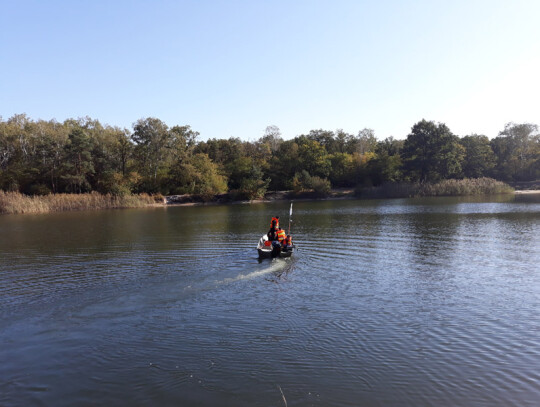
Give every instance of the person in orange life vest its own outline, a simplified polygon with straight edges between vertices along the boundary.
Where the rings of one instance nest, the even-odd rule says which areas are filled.
[[[277,227],[279,220],[275,218],[272,219],[270,230],[267,234],[269,241],[276,241],[277,239]]]
[[[287,235],[285,239],[284,239],[282,243],[283,249],[284,252],[288,251],[291,247],[292,249],[292,239],[291,235]]]
[[[284,230],[280,228],[278,228],[277,231],[277,240],[282,244],[286,237],[286,234]]]
[[[279,216],[275,216],[277,217],[273,217],[271,221],[271,227],[275,227],[277,230],[279,227]]]
[[[284,247],[291,246],[292,246],[292,239],[291,235],[287,235],[285,239],[284,239],[282,243]]]

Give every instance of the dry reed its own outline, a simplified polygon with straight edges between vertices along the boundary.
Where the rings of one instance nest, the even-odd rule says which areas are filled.
[[[146,194],[136,195],[117,196],[108,194],[105,195],[94,192],[86,194],[55,194],[40,196],[30,196],[15,192],[8,192],[0,191],[0,213],[7,214],[39,213],[69,211],[106,209],[143,207],[155,203],[154,198]]]
[[[475,179],[450,179],[441,181],[437,183],[405,183],[387,184],[376,187],[358,189],[355,194],[364,198],[398,198],[411,197],[434,196],[459,196],[478,195],[501,194],[514,192],[513,188],[503,182],[484,177]]]

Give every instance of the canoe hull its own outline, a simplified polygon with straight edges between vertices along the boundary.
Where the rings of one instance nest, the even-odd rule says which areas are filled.
[[[277,251],[277,252],[270,249],[258,249],[259,258],[274,258],[278,257],[281,258],[287,258],[292,256],[293,251],[294,250],[290,249],[287,251]]]
[[[267,246],[268,242],[268,238],[265,234],[259,241],[257,248],[260,259],[265,258],[284,258],[291,257],[293,252],[293,247],[286,248],[288,250],[283,250],[280,245],[274,246]]]

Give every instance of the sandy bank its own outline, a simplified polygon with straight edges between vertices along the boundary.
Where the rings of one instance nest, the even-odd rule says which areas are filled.
[[[348,199],[355,198],[354,193],[354,189],[346,188],[341,189],[333,189],[327,197],[318,197],[310,193],[303,193],[292,196],[291,191],[272,191],[265,194],[264,198],[249,200],[233,200],[228,194],[218,195],[215,200],[205,202],[196,196],[188,195],[178,195],[166,196],[163,203],[168,206],[189,206],[208,205],[231,204],[239,204],[266,203],[280,201],[287,201],[332,200]]]
[[[321,198],[307,195],[303,196],[291,196],[289,191],[276,191],[268,192],[264,198],[252,200],[235,201],[230,199],[225,195],[220,196],[217,200],[208,202],[196,201],[197,198],[190,195],[182,195],[168,196],[163,199],[166,206],[192,206],[209,205],[234,204],[271,203],[269,202],[288,201],[335,200],[352,199],[362,199],[354,195],[354,189],[344,189],[333,189],[329,196]],[[540,194],[540,190],[517,190],[513,192],[518,195],[525,194]]]
[[[540,194],[540,190],[517,190],[516,189],[515,194]]]

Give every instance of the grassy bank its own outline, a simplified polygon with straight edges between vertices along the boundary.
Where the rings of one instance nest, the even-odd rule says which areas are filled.
[[[476,179],[456,179],[444,180],[437,183],[406,183],[386,184],[378,187],[360,188],[355,191],[356,197],[367,198],[399,198],[412,197],[435,196],[457,196],[480,195],[512,193],[514,189],[505,183],[489,178],[478,178]]]
[[[55,194],[40,196],[30,196],[15,192],[8,192],[0,191],[0,214],[42,213],[81,210],[91,210],[102,209],[142,207],[156,202],[154,197],[144,194],[138,195],[116,196],[108,194],[104,195],[94,192],[87,194]]]
[[[30,196],[15,192],[8,192],[0,191],[0,214],[42,213],[68,211],[142,207],[158,203],[163,203],[163,197],[157,198],[146,194],[136,195],[117,196],[108,194],[104,195],[94,192],[87,194],[55,194],[40,196]],[[454,196],[500,194],[514,192],[513,188],[502,182],[488,178],[480,178],[478,179],[446,180],[436,183],[404,183],[388,184],[377,187],[357,188],[354,195],[361,198],[395,198],[433,196]],[[271,192],[267,193],[264,200],[272,201],[277,200],[330,198],[345,198],[352,195],[350,191],[332,190],[324,197],[312,191],[297,193],[290,191]],[[196,195],[167,196],[167,204],[194,204],[208,202]],[[234,198],[228,194],[215,195],[211,202],[218,203],[230,203],[235,202]]]

